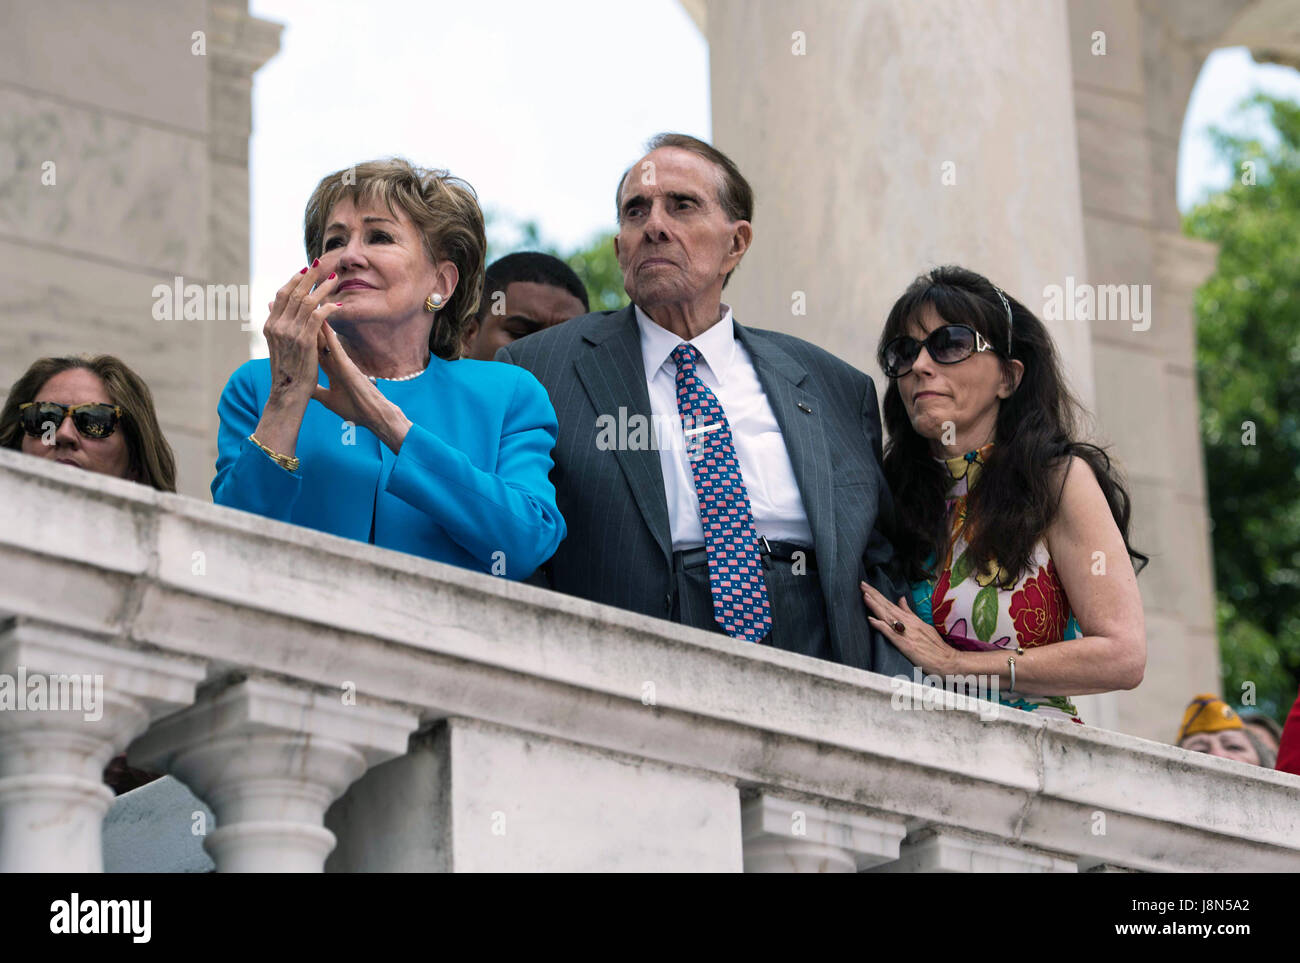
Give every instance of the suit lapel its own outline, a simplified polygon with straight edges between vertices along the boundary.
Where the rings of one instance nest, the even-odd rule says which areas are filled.
[[[652,418],[639,332],[631,305],[624,309],[606,316],[583,336],[591,348],[574,363],[577,373],[599,417],[608,414],[620,425],[639,414],[645,419],[647,439]],[[664,553],[665,561],[671,566],[671,530],[659,453],[649,444],[641,450],[627,450],[625,445],[615,446],[615,455],[632,491],[634,499],[649,529]]]
[[[833,477],[825,421],[825,407],[820,397],[809,390],[808,373],[796,360],[764,335],[734,323],[736,334],[749,353],[783,436],[811,529],[818,558],[819,575],[825,589],[836,564],[836,539],[834,529]]]

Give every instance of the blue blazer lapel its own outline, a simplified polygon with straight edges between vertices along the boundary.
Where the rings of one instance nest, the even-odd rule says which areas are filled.
[[[591,348],[575,362],[576,372],[598,416],[608,414],[621,424],[639,414],[645,419],[647,440],[653,437],[649,426],[653,423],[638,329],[631,305],[624,309],[607,315],[583,335]],[[663,551],[665,562],[671,566],[671,530],[659,453],[651,444],[640,450],[625,450],[625,446],[616,446],[615,455],[631,489],[636,503],[650,531]]]
[[[819,395],[813,393],[807,370],[779,346],[756,332],[734,323],[736,336],[749,352],[786,444],[814,540],[820,578],[824,588],[835,569],[837,551],[834,527],[834,506],[830,451],[824,420],[824,406]]]

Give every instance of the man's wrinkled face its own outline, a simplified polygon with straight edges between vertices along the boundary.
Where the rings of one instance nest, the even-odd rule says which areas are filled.
[[[620,194],[620,229],[614,242],[627,293],[632,300],[646,310],[664,304],[694,301],[715,287],[719,292],[726,275],[738,264],[752,236],[748,221],[731,221],[718,202],[722,171],[706,159],[682,148],[668,147],[653,150],[633,166],[625,178]]]

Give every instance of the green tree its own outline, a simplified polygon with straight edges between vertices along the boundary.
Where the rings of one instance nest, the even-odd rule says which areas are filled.
[[[536,220],[521,221],[492,209],[485,212],[488,241],[488,250],[486,260],[488,264],[505,255],[517,251],[537,251],[554,255],[569,264],[588,289],[591,311],[616,310],[629,302],[622,283],[622,276],[613,247],[614,232],[598,233],[586,244],[564,253],[555,245],[544,241]]]
[[[1271,122],[1271,133],[1255,139],[1214,129],[1211,134],[1235,175],[1233,184],[1187,213],[1183,225],[1187,234],[1219,244],[1218,269],[1197,294],[1197,355],[1202,426],[1217,589],[1217,621],[1225,694],[1230,701],[1241,701],[1244,684],[1253,682],[1259,709],[1281,720],[1296,698],[1300,666],[1300,104],[1256,94],[1241,106],[1261,113]]]
[[[589,292],[591,311],[615,310],[629,303],[623,284],[622,274],[613,247],[614,233],[599,234],[589,244],[562,257],[582,280]]]

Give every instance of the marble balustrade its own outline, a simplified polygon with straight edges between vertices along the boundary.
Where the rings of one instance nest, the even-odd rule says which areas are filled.
[[[903,708],[915,685],[687,628],[0,451],[0,502],[10,507],[0,533],[0,687],[24,677],[86,676],[103,685],[95,707],[0,708],[0,871],[96,871],[103,868],[101,830],[106,810],[170,798],[156,845],[200,848],[219,871],[697,870],[702,871],[1271,871],[1300,869],[1300,780],[1112,732],[990,707]],[[129,747],[129,762],[172,776],[114,800],[98,777],[109,758]]]

